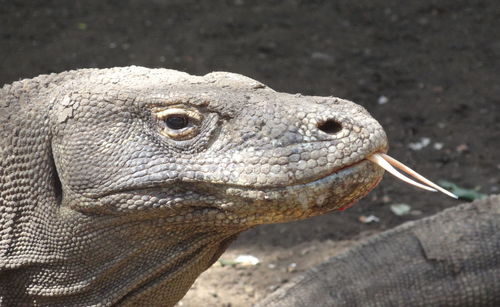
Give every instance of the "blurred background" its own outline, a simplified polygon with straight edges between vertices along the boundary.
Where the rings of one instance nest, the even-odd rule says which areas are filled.
[[[257,1],[243,0],[194,1],[190,0],[38,1],[0,0],[0,84],[44,74],[80,68],[136,65],[176,69],[200,75],[213,71],[232,71],[256,79],[279,91],[346,98],[363,105],[386,129],[391,145],[390,154],[435,181],[446,180],[465,201],[500,192],[500,5],[498,1],[432,0],[408,1],[386,0],[332,1],[310,0]],[[248,306],[279,287],[295,275],[347,248],[363,238],[407,221],[424,217],[460,203],[441,195],[418,190],[386,177],[380,186],[357,205],[347,210],[299,222],[258,227],[243,234],[211,269],[204,273],[179,305],[188,306]],[[260,260],[258,265],[235,264],[234,258],[240,254],[251,255]]]

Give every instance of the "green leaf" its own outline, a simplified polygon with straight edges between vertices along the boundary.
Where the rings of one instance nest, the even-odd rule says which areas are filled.
[[[400,204],[394,204],[390,206],[391,211],[396,215],[399,216],[401,216],[409,214],[411,212],[411,208],[409,205],[402,203]]]
[[[222,267],[227,266],[235,266],[237,263],[235,261],[223,259],[224,258],[220,258],[218,261],[219,263]]]
[[[77,28],[80,30],[86,30],[87,28],[87,24],[82,22],[78,22],[80,23],[77,23]]]

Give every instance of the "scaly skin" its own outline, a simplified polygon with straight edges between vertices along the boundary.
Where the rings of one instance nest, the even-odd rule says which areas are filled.
[[[240,75],[220,72],[198,77],[171,70],[127,67],[100,70],[89,69],[42,76],[4,86],[0,92],[0,220],[0,301],[5,304],[65,305],[173,305],[183,296],[198,275],[213,263],[237,234],[255,225],[296,220],[332,211],[352,203],[367,194],[380,180],[384,171],[363,159],[368,155],[387,149],[386,137],[380,125],[361,107],[351,102],[331,97],[315,97],[278,93],[258,82]],[[166,119],[180,115],[188,125],[185,129],[172,126]]]
[[[448,209],[436,215],[415,221],[409,222],[365,240],[342,254],[332,258],[302,274],[260,302],[256,307],[270,307],[347,306],[417,306],[421,307],[436,306],[500,306],[500,195],[493,195],[487,198]]]

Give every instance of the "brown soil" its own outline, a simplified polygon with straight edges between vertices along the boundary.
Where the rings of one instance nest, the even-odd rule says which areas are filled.
[[[101,1],[36,1],[0,0],[0,55],[0,83],[9,83],[20,78],[84,67],[106,67],[132,65],[174,68],[198,75],[217,70],[237,72],[257,79],[280,91],[319,95],[333,95],[353,100],[366,107],[385,127],[391,142],[391,154],[434,180],[446,179],[468,188],[477,188],[487,194],[500,191],[500,39],[500,6],[497,1],[427,0],[401,2],[396,0],[324,1],[317,0],[261,1],[238,0],[216,1],[163,1],[159,0]],[[243,234],[221,258],[229,262],[238,254],[252,254],[261,260],[260,265],[247,267],[215,265],[201,276],[180,304],[184,306],[248,306],[307,268],[321,262],[367,236],[407,221],[429,215],[459,203],[442,195],[422,192],[387,177],[373,193],[349,210],[293,223],[261,226]],[[412,214],[398,217],[390,211],[390,204],[405,203],[411,206]],[[430,138],[430,144],[420,150],[410,150],[409,145],[423,138]],[[372,214],[380,219],[379,223],[364,224],[358,221],[360,216]]]

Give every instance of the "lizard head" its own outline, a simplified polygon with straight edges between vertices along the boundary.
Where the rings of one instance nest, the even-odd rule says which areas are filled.
[[[160,218],[168,225],[192,223],[214,225],[250,226],[258,224],[295,220],[346,207],[365,195],[380,181],[383,171],[365,159],[373,153],[387,151],[387,139],[381,126],[359,105],[338,98],[295,95],[277,92],[254,80],[237,74],[218,72],[199,77],[169,70],[131,67],[125,68],[91,71],[75,81],[65,82],[55,101],[52,149],[62,189],[62,205],[80,212]]]
[[[0,274],[7,292],[6,304],[77,305],[105,305],[127,303],[134,305],[172,305],[184,295],[199,274],[213,263],[237,234],[257,224],[291,221],[346,207],[370,191],[381,179],[383,170],[366,159],[387,150],[386,137],[381,127],[363,108],[349,101],[331,97],[316,97],[279,93],[254,80],[235,74],[218,72],[199,77],[171,70],[124,67],[126,68],[76,70],[17,82],[0,89],[0,212]]]

